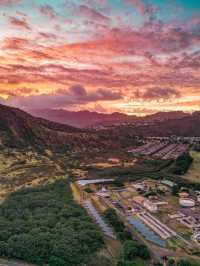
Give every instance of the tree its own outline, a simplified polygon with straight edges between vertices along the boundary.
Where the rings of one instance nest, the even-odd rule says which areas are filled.
[[[57,181],[55,183],[36,188],[23,189],[11,194],[0,206],[0,256],[5,256],[20,259],[38,265],[63,266],[71,266],[82,265],[88,261],[104,244],[101,232],[90,218],[85,210],[73,200],[68,182],[62,181]]]
[[[199,263],[195,263],[194,261],[194,263],[187,260],[180,260],[177,264],[177,266],[200,266],[200,264]]]
[[[132,261],[128,261],[120,260],[117,264],[117,266],[139,266],[137,265],[136,264],[136,263]]]
[[[174,185],[172,188],[172,195],[177,196],[179,191],[179,189],[178,185]]]
[[[138,247],[134,241],[128,240],[130,241],[126,241],[123,246],[123,256],[124,260],[126,260],[130,261],[134,259],[138,256]]]
[[[144,245],[139,245],[138,248],[138,256],[144,259],[144,260],[148,260],[150,258],[150,254],[148,248]]]
[[[168,261],[168,266],[175,266],[175,260],[173,258],[169,258]]]

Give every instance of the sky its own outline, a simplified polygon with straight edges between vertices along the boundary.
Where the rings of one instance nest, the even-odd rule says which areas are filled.
[[[115,112],[121,112],[129,114],[144,115],[161,111],[167,111],[182,110],[188,112],[200,110],[200,1],[196,0],[42,0],[0,0],[0,103],[24,109],[47,109],[86,110],[110,113]]]

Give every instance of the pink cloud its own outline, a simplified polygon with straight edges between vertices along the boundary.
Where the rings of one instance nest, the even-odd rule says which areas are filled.
[[[31,28],[27,21],[26,22],[26,18],[24,17],[21,19],[14,17],[9,17],[9,21],[11,25],[18,28],[27,30],[31,30]]]
[[[122,93],[115,91],[111,91],[103,89],[98,89],[92,92],[88,92],[82,85],[74,85],[68,88],[70,89],[62,90],[58,90],[52,94],[46,94],[27,96],[17,96],[13,94],[8,100],[1,100],[2,103],[13,106],[23,108],[33,108],[31,109],[38,108],[64,108],[75,105],[85,105],[91,102],[106,101],[117,100],[122,99]]]
[[[19,3],[22,1],[20,0],[0,0],[0,5],[7,5]]]
[[[42,14],[52,19],[56,18],[57,15],[55,10],[54,10],[52,6],[48,5],[43,5],[42,7],[41,5],[39,9]]]
[[[154,87],[150,88],[147,88],[144,92],[140,93],[138,90],[137,93],[135,95],[136,98],[141,98],[141,99],[150,101],[154,100],[158,101],[163,100],[169,100],[173,98],[177,98],[181,96],[180,92],[177,90],[173,88],[167,87]]]
[[[103,22],[107,23],[111,20],[108,17],[102,14],[94,9],[89,7],[90,6],[83,5],[78,6],[75,10],[75,13],[80,16],[83,16],[94,21]]]
[[[38,35],[43,38],[46,39],[51,39],[56,40],[57,38],[56,34],[49,32],[39,32]]]
[[[29,43],[28,39],[16,37],[9,37],[11,38],[6,38],[3,43],[3,47],[4,49],[17,50],[23,49],[25,47],[29,45]]]

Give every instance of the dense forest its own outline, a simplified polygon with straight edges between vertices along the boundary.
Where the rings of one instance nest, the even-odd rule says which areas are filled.
[[[74,202],[73,200],[68,182],[62,180],[48,185],[35,188],[28,188],[11,194],[3,203],[0,207],[0,256],[11,258],[21,259],[38,265],[65,266],[85,265],[103,245],[103,239],[101,234],[97,227],[91,220],[83,208]]]
[[[184,155],[178,158],[175,162],[171,170],[172,173],[178,175],[182,175],[186,173],[189,169],[193,161],[193,158],[188,154],[189,155]]]

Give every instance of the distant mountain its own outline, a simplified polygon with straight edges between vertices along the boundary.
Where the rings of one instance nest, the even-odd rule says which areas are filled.
[[[18,109],[0,105],[0,144],[7,145],[13,147],[34,146],[38,148],[48,147],[52,149],[67,149],[76,146],[81,147],[81,145],[89,145],[89,141],[90,142],[97,137],[92,135],[88,136],[85,132],[79,129],[70,126],[48,121],[40,118],[36,118],[25,112]]]
[[[130,119],[127,115],[121,113],[103,114],[105,113],[91,112],[86,110],[84,111],[80,111],[76,112],[63,110],[43,109],[34,110],[36,109],[32,110],[28,110],[28,112],[34,116],[43,118],[60,123],[66,124],[80,128],[89,127],[93,125],[104,123],[106,124],[111,123],[109,124],[116,123],[122,123]]]
[[[177,116],[182,118],[175,119],[176,115],[173,113],[173,119],[166,119],[170,116],[166,116],[167,118],[163,119],[163,115],[160,113],[153,116],[140,119],[141,118],[134,117],[136,123],[125,124],[121,124],[121,122],[124,118],[129,117],[123,114],[115,113],[111,115],[105,115],[99,114],[99,117],[108,119],[105,121],[120,121],[120,123],[114,126],[108,127],[98,131],[91,129],[80,129],[67,125],[61,124],[43,119],[44,118],[37,118],[21,110],[2,105],[0,105],[0,145],[5,145],[11,147],[23,147],[32,146],[41,149],[49,148],[56,151],[70,150],[74,150],[78,151],[82,149],[98,148],[99,149],[103,148],[116,149],[120,147],[127,147],[136,143],[136,136],[169,136],[173,135],[184,136],[200,136],[200,112],[196,112],[190,115],[185,115],[179,112]],[[97,117],[96,113],[84,112],[77,112],[82,115],[82,118],[88,115],[92,117]],[[144,122],[145,120],[154,121],[150,123]]]
[[[82,111],[74,112],[63,110],[42,109],[34,110],[36,109],[27,111],[34,116],[44,118],[52,121],[77,127],[82,128],[96,126],[96,127],[100,126],[121,125],[119,124],[130,123],[151,122],[168,120],[169,119],[176,119],[183,118],[189,115],[181,111],[167,112],[160,112],[150,115],[143,117],[138,117],[134,115],[127,115],[122,113],[116,112],[111,114],[97,113],[99,112]]]
[[[200,137],[200,112],[196,112],[192,114],[179,119],[171,119],[154,125],[151,129],[151,135],[155,135],[153,134],[160,135],[164,135],[168,136],[172,135],[183,136],[189,136],[187,137],[195,136]]]
[[[0,105],[0,146],[2,145],[10,147],[17,147],[21,148],[30,146],[38,149],[42,149],[49,148],[55,151],[72,150],[78,151],[87,149],[91,147],[94,148],[103,149],[107,148],[114,149],[124,145],[124,143],[130,141],[131,144],[133,141],[132,136],[127,138],[127,135],[119,136],[115,135],[114,139],[108,135],[102,134],[98,134],[96,131],[79,129],[74,127],[46,120],[47,119],[33,117],[33,116],[19,109],[14,108],[2,105]]]
[[[200,112],[195,112],[195,113],[183,117],[178,119],[168,119],[160,121],[155,121],[151,123],[143,123],[124,125],[115,126],[109,129],[110,131],[109,135],[112,135],[111,132],[115,132],[115,134],[122,135],[123,135],[127,132],[129,132],[129,134],[141,136],[146,137],[169,137],[174,135],[178,136],[193,137],[200,137]]]
[[[180,118],[188,117],[191,115],[187,113],[185,113],[182,111],[170,111],[168,112],[158,112],[154,114],[143,117],[143,120],[147,122],[149,121],[150,122],[161,122],[167,120],[182,119]]]

